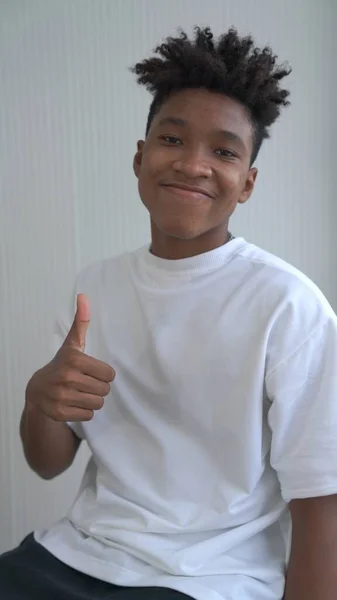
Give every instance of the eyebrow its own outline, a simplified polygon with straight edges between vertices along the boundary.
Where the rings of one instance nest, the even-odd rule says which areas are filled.
[[[227,141],[231,141],[239,144],[243,149],[247,150],[246,145],[241,137],[237,133],[227,130],[223,130],[214,130],[213,134],[220,134]],[[172,117],[168,116],[161,119],[158,124],[159,126],[166,125],[174,125],[180,127],[185,127],[188,125],[187,121],[181,118],[177,117]]]
[[[168,116],[161,119],[158,124],[159,126],[164,125],[174,125],[178,126],[183,127],[187,125],[187,123],[184,119],[176,117],[172,117]]]

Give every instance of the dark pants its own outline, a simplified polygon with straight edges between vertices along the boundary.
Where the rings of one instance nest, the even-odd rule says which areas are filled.
[[[64,600],[188,600],[189,597],[176,591],[158,587],[148,588],[130,588],[114,586],[81,573],[69,567],[57,559],[33,539],[33,535],[29,535],[17,548],[0,556],[0,596],[1,600]]]

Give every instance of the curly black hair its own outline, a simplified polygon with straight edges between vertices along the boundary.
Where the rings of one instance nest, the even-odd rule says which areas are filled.
[[[150,107],[146,129],[147,136],[154,117],[171,94],[189,88],[203,88],[217,93],[221,93],[239,101],[247,108],[252,122],[254,135],[251,162],[253,164],[258,154],[263,140],[269,137],[268,129],[279,116],[281,107],[289,105],[289,91],[280,88],[279,81],[292,72],[290,66],[276,66],[277,57],[268,46],[261,49],[254,46],[253,36],[239,37],[236,28],[231,28],[215,42],[210,28],[194,27],[195,38],[191,41],[183,30],[178,37],[168,37],[165,42],[155,48],[154,52],[160,54],[162,58],[152,57],[136,64],[130,71],[136,74],[138,83],[145,86],[154,97]]]

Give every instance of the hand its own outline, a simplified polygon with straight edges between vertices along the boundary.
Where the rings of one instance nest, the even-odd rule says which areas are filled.
[[[88,421],[92,419],[95,411],[101,409],[104,404],[104,397],[110,393],[110,383],[115,379],[115,370],[107,364],[89,356],[84,353],[87,332],[90,322],[90,308],[88,298],[83,294],[79,294],[77,298],[77,309],[73,323],[63,344],[51,362],[34,374],[27,386],[26,401],[40,410],[47,416],[57,421]]]

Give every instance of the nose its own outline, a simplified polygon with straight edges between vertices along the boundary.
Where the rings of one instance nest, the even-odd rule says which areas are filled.
[[[184,174],[187,179],[204,178],[210,178],[212,174],[212,170],[210,165],[201,152],[195,151],[189,151],[180,156],[178,160],[175,160],[172,166],[174,171]]]

